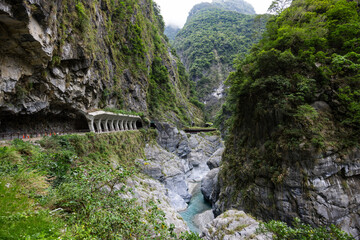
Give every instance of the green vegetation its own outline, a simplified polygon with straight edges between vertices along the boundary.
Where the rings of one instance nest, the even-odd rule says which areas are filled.
[[[171,45],[175,44],[174,43],[175,38],[177,34],[180,30],[180,28],[175,26],[166,26],[164,33],[168,38]]]
[[[79,53],[78,59],[88,62],[86,68],[95,69],[96,79],[101,79],[99,83],[99,103],[97,107],[103,109],[110,105],[117,109],[135,110],[134,103],[141,106],[146,115],[160,119],[170,118],[182,124],[189,124],[193,121],[202,122],[201,111],[188,100],[191,96],[189,79],[185,77],[180,64],[176,65],[172,63],[179,60],[169,54],[167,38],[164,34],[164,22],[157,4],[151,0],[140,2],[136,0],[105,0],[100,2],[96,0],[87,1],[83,0],[64,0],[59,8],[53,7],[51,11],[57,11],[59,21],[57,21],[59,40],[55,50],[51,66],[57,66],[68,63],[60,61],[65,44],[71,44],[73,50]],[[154,81],[156,66],[160,61],[164,68],[162,74],[164,75],[161,83]],[[157,102],[153,97],[154,89],[162,89],[161,99],[167,100]],[[71,71],[67,76],[67,87],[73,79],[79,78]],[[156,101],[156,106],[151,102],[144,103],[148,99]],[[199,115],[199,117],[189,120],[191,115]],[[153,72],[149,71],[148,65],[153,66]],[[161,113],[168,111],[168,115]]]
[[[162,105],[166,105],[170,104],[170,107],[175,107],[172,98],[175,96],[172,94],[172,88],[170,84],[169,79],[168,72],[165,66],[164,66],[160,57],[156,57],[153,62],[151,70],[149,88],[149,98],[148,100],[151,112],[157,109]]]
[[[288,168],[299,169],[300,175],[304,180],[304,190],[302,197],[309,197],[306,174],[303,170],[308,162],[314,161],[313,157],[321,155],[327,149],[334,149],[339,154],[359,145],[359,103],[360,77],[359,59],[360,49],[358,44],[360,25],[359,5],[355,1],[337,0],[314,1],[310,0],[293,1],[291,6],[269,20],[263,39],[256,45],[246,57],[240,58],[236,61],[236,71],[230,74],[227,83],[231,86],[225,108],[233,113],[230,133],[226,146],[222,175],[228,184],[235,185],[243,197],[245,209],[254,213],[256,200],[253,192],[255,179],[264,178],[270,181],[276,186],[280,186],[288,173]],[[276,210],[270,207],[265,207],[261,210],[264,216],[276,215]]]
[[[88,28],[89,23],[89,19],[86,12],[85,8],[82,2],[78,2],[75,6],[78,17],[78,23],[77,27],[83,32],[85,32]]]
[[[227,1],[219,0],[214,0],[213,3],[214,6],[223,8],[226,10],[232,11],[236,11],[240,13],[252,15],[257,14],[252,6],[252,5],[245,1],[239,0],[225,0]]]
[[[194,6],[189,15],[188,20],[183,29],[180,30],[176,36],[174,43],[174,47],[181,57],[186,67],[189,71],[190,79],[196,83],[195,86],[200,102],[204,102],[209,95],[225,80],[232,69],[233,60],[237,54],[243,54],[247,53],[253,44],[258,41],[261,34],[257,34],[263,31],[264,27],[265,18],[261,20],[259,17],[254,22],[255,16],[242,14],[250,9],[253,14],[252,6],[240,1],[232,1],[240,4],[238,8],[226,6],[233,3],[230,1],[224,3],[204,3]],[[219,106],[206,108],[207,117],[211,119],[219,109],[220,103]]]
[[[106,111],[119,114],[132,115],[143,117],[144,115],[144,113],[140,112],[130,111],[117,109],[111,108],[105,108],[104,111]]]
[[[273,240],[294,240],[298,239],[307,240],[312,240],[316,239],[323,240],[355,240],[354,238],[342,231],[332,224],[329,229],[324,227],[314,228],[309,225],[301,223],[299,218],[295,218],[294,222],[293,227],[290,227],[285,223],[278,221],[271,221],[267,223],[264,223],[261,225],[259,230],[263,233],[270,232],[274,235]]]
[[[177,237],[173,232],[173,226],[167,226],[164,221],[164,213],[157,207],[156,202],[149,200],[145,205],[137,203],[132,191],[126,182],[129,177],[140,176],[135,160],[144,157],[143,149],[146,143],[155,139],[157,134],[154,130],[135,132],[125,132],[97,135],[93,134],[58,136],[46,138],[40,142],[41,147],[15,139],[10,146],[0,147],[0,201],[1,205],[0,214],[0,239],[156,239],[199,239],[189,237],[193,234],[185,234],[181,237]]]

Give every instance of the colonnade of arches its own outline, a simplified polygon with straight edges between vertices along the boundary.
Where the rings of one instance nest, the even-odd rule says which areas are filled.
[[[130,130],[135,130],[141,125],[141,118],[138,116],[118,114],[109,112],[101,111],[95,111],[97,112],[88,113],[86,116],[88,122],[89,130],[92,132],[100,133],[107,132],[119,131]]]

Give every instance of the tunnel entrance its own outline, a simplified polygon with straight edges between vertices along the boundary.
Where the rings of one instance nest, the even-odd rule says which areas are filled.
[[[143,128],[143,124],[142,121],[136,121],[136,125],[137,129],[139,129]]]
[[[150,126],[150,128],[156,129],[157,128],[155,122],[151,121]]]
[[[44,113],[39,113],[30,115],[12,114],[7,114],[1,113],[0,118],[0,134],[13,134],[18,133],[22,134],[26,133],[30,134],[55,133],[67,133],[88,132],[90,131],[87,122],[87,120],[83,114],[79,114],[71,113],[67,112],[67,113],[56,114]]]

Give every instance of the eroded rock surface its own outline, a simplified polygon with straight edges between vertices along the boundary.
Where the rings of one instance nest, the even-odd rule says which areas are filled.
[[[248,190],[252,195],[252,200],[247,202],[244,198],[244,191],[240,191],[232,186],[224,188],[224,182],[219,181],[221,191],[220,198],[215,205],[215,213],[219,214],[229,208],[242,208],[251,213],[264,219],[279,219],[286,222],[291,223],[296,216],[306,223],[318,226],[326,226],[334,224],[340,227],[345,231],[353,235],[356,240],[360,235],[360,179],[359,175],[360,157],[360,153],[359,149],[354,149],[347,154],[339,155],[331,150],[323,155],[307,155],[308,158],[303,160],[301,164],[295,164],[288,167],[281,184],[275,184],[265,177],[258,177]],[[287,157],[304,157],[296,154]],[[228,198],[232,196],[235,201]],[[256,208],[254,204],[256,201]]]
[[[205,230],[207,224],[214,220],[214,215],[212,210],[208,210],[204,212],[196,215],[193,220],[195,225],[198,226],[198,227],[200,231],[201,232]]]
[[[214,168],[218,168],[220,166],[223,152],[224,152],[225,148],[219,148],[209,159],[207,162],[207,164],[210,169],[210,170]]]
[[[210,223],[206,227],[200,235],[202,239],[211,240],[246,240],[250,239],[263,240],[271,240],[272,237],[269,233],[268,235],[262,234],[256,232],[259,226],[259,222],[258,222],[251,217],[247,215],[242,211],[233,210],[229,210],[216,218]]]
[[[26,0],[0,0],[0,132],[17,132],[21,126],[32,132],[37,128],[47,130],[56,128],[50,120],[45,124],[38,124],[37,119],[30,122],[20,116],[28,116],[41,115],[44,120],[49,116],[54,116],[73,119],[87,111],[95,109],[116,108],[148,113],[148,99],[150,72],[155,57],[159,58],[168,71],[168,84],[172,84],[174,104],[179,104],[188,109],[184,114],[193,121],[200,122],[202,113],[187,101],[187,90],[181,87],[178,69],[178,58],[169,52],[166,46],[160,50],[155,50],[153,36],[158,36],[161,43],[166,44],[156,19],[151,1],[139,0],[126,7],[129,11],[120,16],[114,13],[118,3],[111,4],[107,1],[86,1],[80,2],[73,0],[66,1]],[[137,40],[143,49],[134,49],[134,25],[143,30]],[[171,119],[176,122],[180,122],[178,115],[170,110],[166,113],[166,119]],[[15,118],[19,120],[16,124],[11,121]],[[148,29],[149,23],[154,27]]]
[[[164,211],[166,220],[165,221],[167,225],[174,224],[175,228],[174,232],[178,234],[182,232],[188,231],[187,225],[177,211],[177,209],[172,208],[171,199],[172,195],[159,181],[149,178],[134,178],[128,179],[126,186],[133,189],[132,193],[128,193],[125,197],[137,199],[137,203],[143,206],[146,212],[148,206],[147,202],[151,201],[155,202],[158,207],[163,211]],[[123,186],[119,185],[114,187],[119,189]]]
[[[204,134],[197,134],[189,135],[166,123],[156,123],[159,133],[156,144],[148,144],[145,149],[145,153],[146,159],[139,159],[138,161],[141,165],[144,173],[160,181],[169,190],[168,194],[172,206],[178,210],[184,210],[192,195],[192,191],[201,180],[210,170],[207,164],[208,158],[220,156],[218,149],[223,149],[223,144],[219,136],[211,136]]]
[[[214,168],[216,169],[213,169],[202,179],[201,184],[201,191],[203,195],[205,200],[210,202],[212,205],[212,207],[215,203],[220,192],[220,190],[218,182],[218,176],[220,169],[218,168]]]

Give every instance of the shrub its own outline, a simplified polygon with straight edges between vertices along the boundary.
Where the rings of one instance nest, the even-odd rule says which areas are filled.
[[[76,9],[78,17],[78,21],[77,26],[81,32],[85,32],[87,30],[89,22],[89,18],[87,13],[86,12],[85,8],[82,2],[78,2],[76,5]]]
[[[294,240],[298,239],[305,240],[312,240],[316,239],[323,240],[356,240],[353,237],[337,228],[336,226],[332,225],[328,228],[322,227],[314,228],[309,225],[301,223],[299,218],[295,218],[294,223],[293,222],[294,227],[289,227],[286,223],[279,221],[274,220],[267,223],[262,223],[260,226],[259,231],[264,233],[269,232],[274,233],[274,240]]]
[[[44,177],[34,172],[22,171],[21,172],[13,174],[13,177],[0,177],[0,229],[0,239],[12,239],[16,240],[21,239],[55,239],[60,236],[60,231],[61,227],[64,227],[61,221],[55,216],[49,214],[49,211],[38,207],[35,200],[29,197],[31,192],[43,191],[47,184],[44,180]]]

